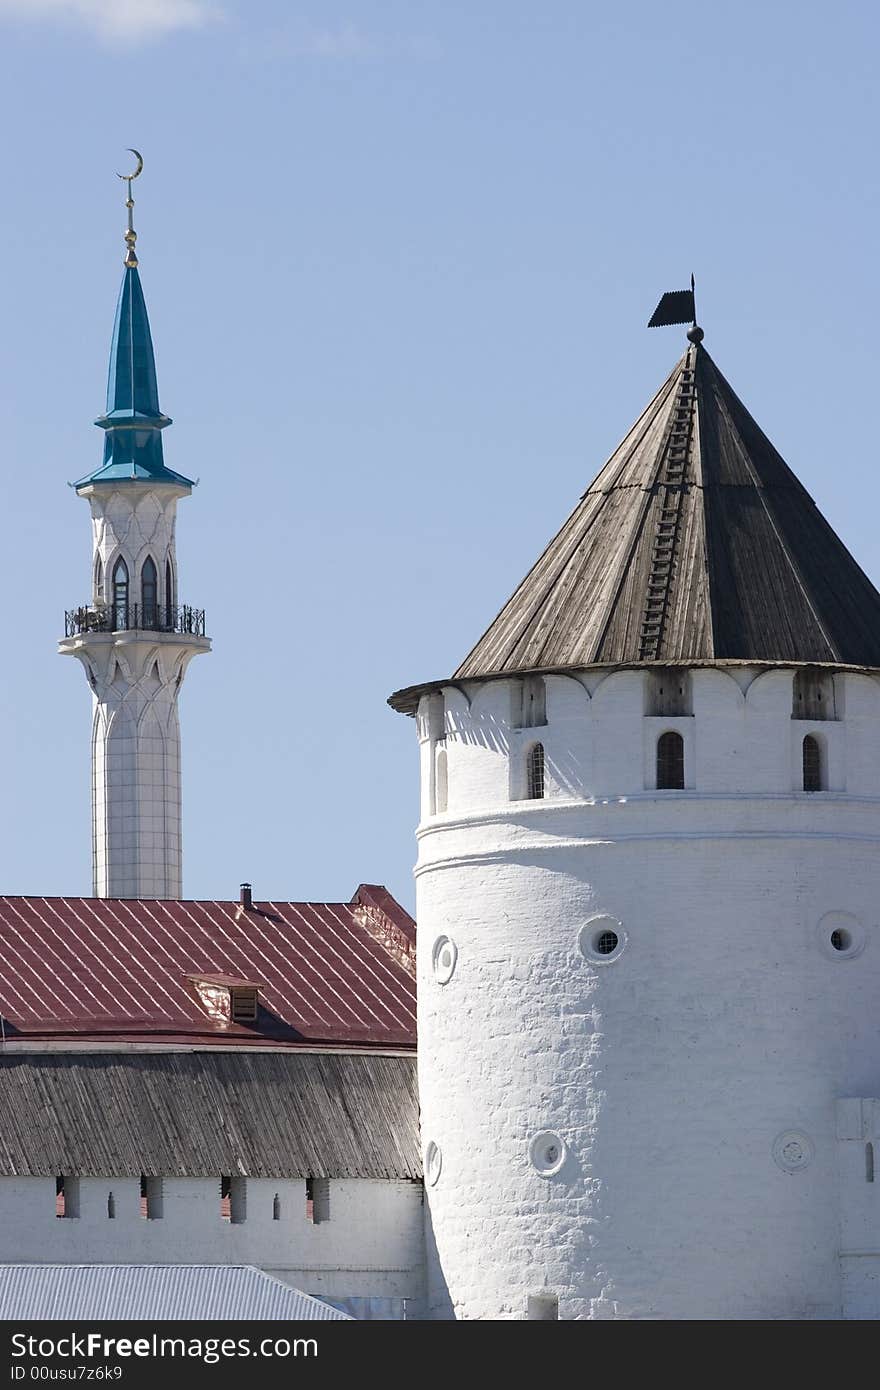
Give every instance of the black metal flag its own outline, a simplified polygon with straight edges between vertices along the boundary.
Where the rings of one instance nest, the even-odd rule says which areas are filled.
[[[696,322],[695,307],[694,279],[692,275],[690,290],[668,292],[664,294],[649,321],[648,327],[668,326],[677,324],[692,323]]]

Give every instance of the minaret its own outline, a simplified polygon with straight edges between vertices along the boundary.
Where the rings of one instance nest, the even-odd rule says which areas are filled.
[[[181,893],[181,806],[178,695],[190,659],[210,649],[202,611],[180,604],[174,524],[178,500],[190,494],[194,483],[164,466],[161,431],[172,422],[160,409],[152,340],[135,251],[131,182],[144,166],[138,154],[138,169],[128,177],[126,253],[111,347],[106,413],[95,422],[106,433],[102,465],[75,484],[78,495],[88,500],[92,514],[93,548],[90,601],[65,614],[65,637],[58,650],[81,660],[93,694],[92,765],[93,888],[98,897],[177,898]]]
[[[880,596],[715,365],[695,323],[684,355],[509,601],[453,675],[397,692],[391,706],[416,718],[423,775],[417,863],[419,1084],[425,1169],[430,1316],[469,1319],[827,1319],[880,1317],[880,1063],[877,868],[880,849]]]

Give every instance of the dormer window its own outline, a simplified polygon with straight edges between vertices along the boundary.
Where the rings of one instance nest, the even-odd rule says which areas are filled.
[[[256,1022],[258,1011],[258,987],[234,987],[230,990],[231,1006],[231,1015],[234,1022]]]
[[[231,1024],[251,1024],[256,1022],[259,1016],[261,983],[231,976],[205,974],[188,976],[200,1003],[213,1021],[221,1027],[227,1027]]]

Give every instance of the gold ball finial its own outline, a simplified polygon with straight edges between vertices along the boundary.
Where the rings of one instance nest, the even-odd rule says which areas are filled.
[[[129,228],[124,235],[124,239],[126,243],[127,252],[124,263],[127,267],[135,268],[138,264],[138,261],[135,250],[135,244],[137,239],[137,235],[133,228]]]

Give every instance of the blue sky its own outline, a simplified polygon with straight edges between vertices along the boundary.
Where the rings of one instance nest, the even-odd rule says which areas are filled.
[[[89,694],[79,666],[54,655],[65,611],[87,597],[90,569],[89,509],[65,485],[97,462],[107,354],[122,260],[122,186],[114,176],[134,144],[145,156],[136,212],[141,270],[155,338],[168,465],[202,481],[179,515],[180,598],[206,609],[215,652],[192,665],[182,697],[186,896],[228,898],[249,877],[259,898],[346,899],[360,880],[383,881],[410,907],[418,788],[414,726],[384,705],[392,689],[453,671],[680,354],[684,331],[644,329],[658,296],[695,275],[706,346],[876,584],[880,579],[878,463],[872,429],[878,360],[877,8],[866,3],[728,3],[677,8],[637,2],[309,3],[215,0],[0,0],[0,327],[6,541],[0,549],[5,606],[0,892],[78,895],[90,891]]]

